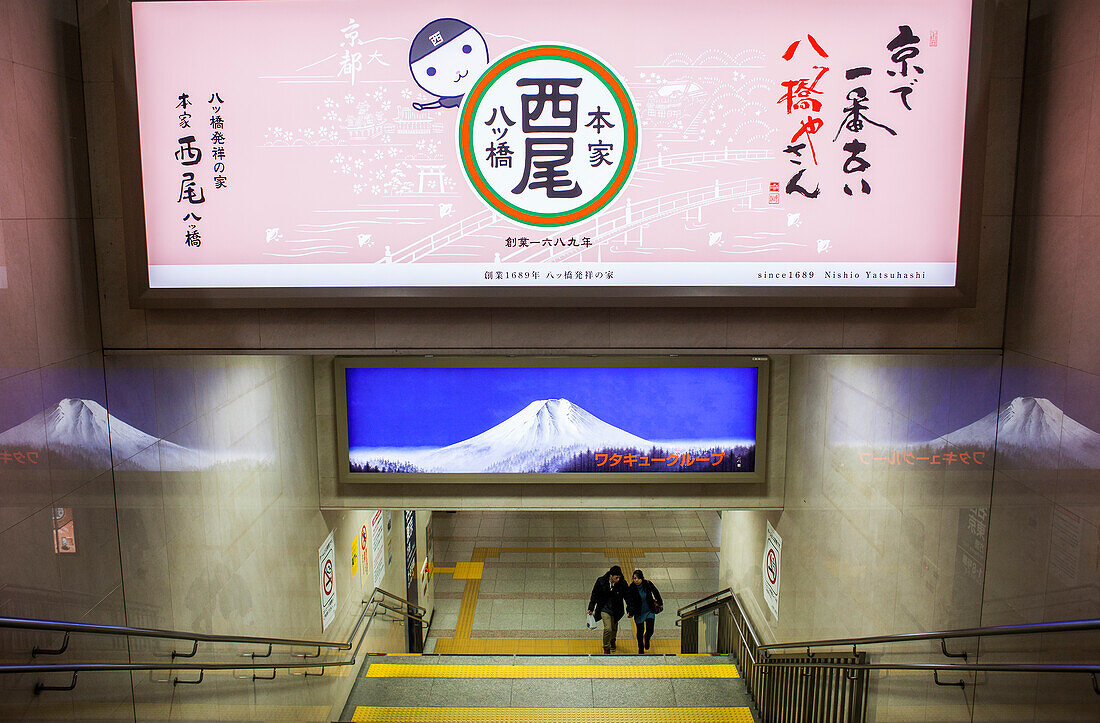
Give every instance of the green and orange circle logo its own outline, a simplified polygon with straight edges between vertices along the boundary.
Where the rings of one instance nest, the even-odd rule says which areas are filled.
[[[604,62],[580,49],[558,45],[536,45],[518,49],[490,65],[464,99],[459,119],[457,144],[462,166],[471,185],[488,205],[507,218],[523,224],[542,227],[571,225],[593,215],[610,203],[628,182],[637,155],[638,125],[635,109],[626,87]]]

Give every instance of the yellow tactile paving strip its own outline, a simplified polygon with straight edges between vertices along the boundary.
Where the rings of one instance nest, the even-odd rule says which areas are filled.
[[[597,630],[591,639],[519,638],[475,638],[458,639],[441,638],[436,641],[434,654],[501,654],[546,655],[550,654],[595,655],[603,655],[601,638]],[[678,654],[680,650],[680,638],[652,638],[649,654]],[[637,645],[634,638],[619,637],[618,642],[619,654],[635,653]]]
[[[455,639],[469,639],[471,635],[474,617],[481,580],[479,575],[477,578],[471,578],[467,579],[460,606],[460,611],[455,632]],[[479,547],[474,549],[471,562],[476,564],[483,569],[485,557],[495,557],[499,556],[499,550]]]
[[[648,665],[459,665],[372,664],[364,677],[387,678],[529,679],[604,679],[739,678],[736,667],[732,665],[706,665],[692,664],[670,665],[656,664]]]
[[[458,723],[511,723],[516,720],[531,723],[604,723],[610,720],[621,720],[636,723],[754,723],[748,707],[644,708],[530,708],[518,707],[496,708],[440,707],[378,707],[358,706],[351,720],[360,723],[433,723],[443,721]]]
[[[483,576],[484,566],[484,562],[457,562],[453,570],[453,575],[454,579],[481,579]],[[439,567],[436,572],[442,571]]]

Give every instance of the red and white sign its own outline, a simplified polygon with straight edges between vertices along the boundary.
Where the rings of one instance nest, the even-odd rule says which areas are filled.
[[[769,521],[767,526],[762,566],[763,595],[766,602],[773,615],[778,619],[779,611],[780,575],[780,567],[782,540]]]
[[[362,572],[360,579],[362,590],[368,588],[370,584],[367,578],[367,572],[371,565],[369,561],[370,535],[368,527],[368,523],[364,523],[358,536],[359,559],[361,560]]]
[[[382,587],[385,575],[386,559],[386,540],[383,510],[376,510],[371,514],[370,529],[371,563],[373,574],[374,587]]]
[[[322,630],[326,629],[335,617],[337,606],[337,599],[335,583],[335,556],[334,533],[330,532],[325,541],[319,548],[319,582],[322,622]]]

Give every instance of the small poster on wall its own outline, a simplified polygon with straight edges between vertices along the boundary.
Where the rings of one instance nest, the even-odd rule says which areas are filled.
[[[780,579],[780,567],[782,540],[769,521],[767,523],[766,533],[762,565],[763,591],[764,598],[772,613],[778,621],[779,609]]]
[[[322,624],[322,630],[326,629],[335,618],[337,606],[337,598],[335,584],[335,554],[334,535],[331,531],[319,549],[319,582]]]
[[[384,513],[385,524],[384,528],[385,540],[386,560],[387,564],[392,564],[392,512],[387,509]]]
[[[374,587],[383,587],[386,565],[386,542],[387,538],[385,534],[384,515],[381,510],[375,510],[371,516],[370,529],[371,563],[373,571],[373,581]]]
[[[74,525],[72,508],[55,507],[53,513],[53,527],[54,549],[57,554],[76,553]]]
[[[366,592],[371,585],[371,579],[368,575],[371,567],[369,556],[370,542],[369,521],[369,517],[367,522],[363,524],[357,538],[357,542],[359,550],[359,556],[363,569],[360,577],[361,589]]]

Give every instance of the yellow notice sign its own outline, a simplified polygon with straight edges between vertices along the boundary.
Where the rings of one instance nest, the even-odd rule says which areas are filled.
[[[351,544],[351,573],[353,580],[358,573],[359,547],[357,538],[353,538]]]

